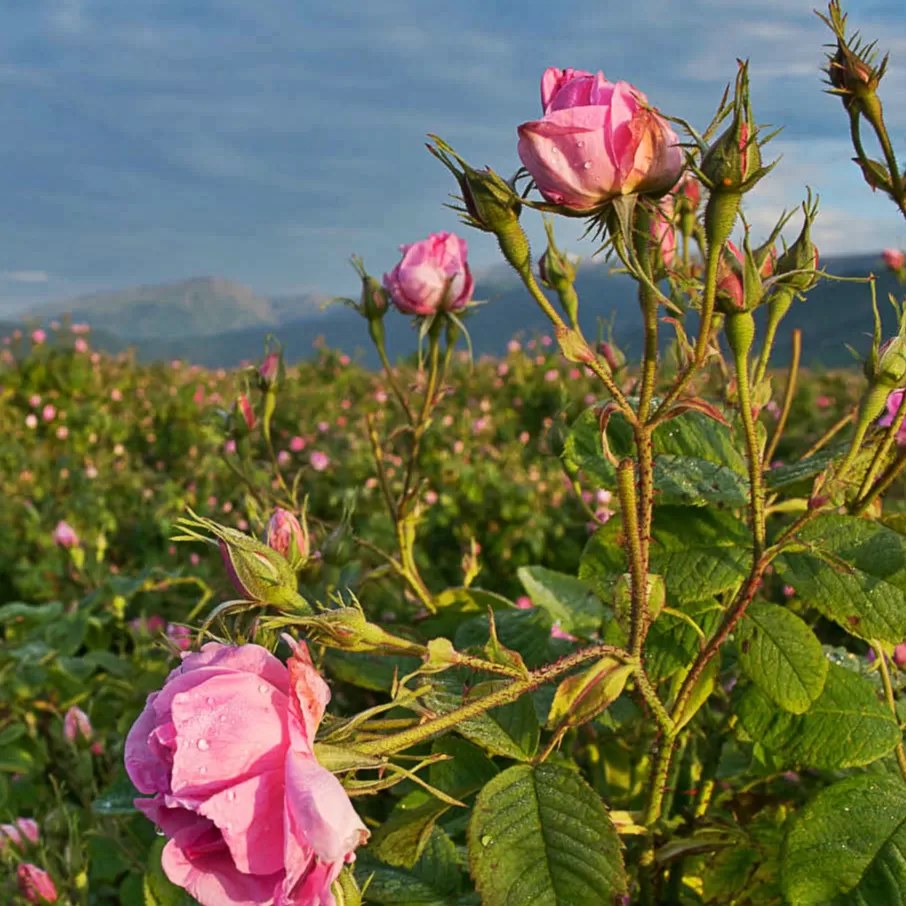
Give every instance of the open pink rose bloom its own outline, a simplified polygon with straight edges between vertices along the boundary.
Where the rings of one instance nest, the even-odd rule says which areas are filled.
[[[520,158],[547,201],[578,211],[590,211],[621,195],[637,193],[664,193],[676,183],[682,169],[684,157],[676,135],[664,119],[648,106],[646,96],[626,82],[609,83],[601,71],[596,74],[579,70],[550,68],[543,75],[541,88],[543,119],[518,126]]]
[[[250,644],[237,647],[208,642],[199,652],[187,654],[160,691],[152,694],[126,740],[125,767],[136,788],[154,798],[136,800],[136,805],[170,838],[162,853],[162,867],[171,881],[184,888],[204,906],[336,906],[330,887],[369,835],[338,780],[315,759],[313,741],[331,693],[313,666],[306,645],[299,642],[286,666],[263,647]]]
[[[428,316],[443,311],[461,311],[472,298],[474,283],[467,261],[468,250],[466,241],[451,233],[430,234],[427,239],[408,245],[401,246],[402,258],[392,272],[384,275],[383,283],[401,313],[419,316]]]

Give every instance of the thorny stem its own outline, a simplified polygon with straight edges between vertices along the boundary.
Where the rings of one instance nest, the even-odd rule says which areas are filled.
[[[862,516],[874,502],[879,497],[886,492],[903,471],[906,466],[906,449],[901,449],[889,467],[884,471],[875,485],[863,498],[857,500],[854,506],[853,515]]]
[[[795,329],[792,335],[792,358],[788,374],[783,403],[780,415],[773,435],[765,451],[762,462],[764,466],[768,467],[773,458],[777,446],[782,436],[791,408],[796,389],[801,353],[801,330]]]
[[[389,386],[400,404],[411,426],[413,422],[413,414],[411,408],[396,379],[394,372],[387,355],[384,342],[375,342]]]
[[[700,316],[700,328],[696,343],[693,359],[660,404],[651,422],[657,423],[683,392],[704,363],[708,350],[713,320],[716,295],[718,270],[724,243],[712,243],[707,249],[704,291]]]
[[[765,501],[761,458],[752,410],[752,405],[748,374],[748,355],[738,353],[735,357],[740,412],[746,441],[750,483],[750,506],[752,522],[753,544],[753,560],[759,561],[765,549],[766,539],[765,510]]]
[[[631,604],[629,649],[634,657],[639,657],[649,617],[647,600],[648,584],[638,518],[638,503],[636,495],[634,467],[631,459],[623,459],[617,467],[617,483],[623,521],[623,528],[628,550],[631,582]]]
[[[608,645],[594,645],[575,652],[552,664],[531,672],[525,679],[517,680],[486,696],[464,704],[450,712],[430,719],[417,727],[373,741],[369,741],[355,747],[358,752],[371,755],[388,755],[410,748],[489,710],[515,701],[524,694],[548,683],[582,663],[605,656],[617,656],[628,662],[632,659],[624,650]]]
[[[873,640],[872,643],[882,680],[886,700],[898,728],[899,740],[895,749],[896,757],[902,776],[906,781],[906,751],[903,744],[903,735],[897,710],[894,692],[884,650],[878,640]]]

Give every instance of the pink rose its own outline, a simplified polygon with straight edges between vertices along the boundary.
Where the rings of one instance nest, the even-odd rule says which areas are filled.
[[[67,549],[80,546],[80,540],[75,530],[66,522],[61,520],[58,523],[52,533],[52,540],[57,544]]]
[[[39,838],[39,829],[37,824],[33,819],[23,818],[17,818],[13,824],[0,824],[0,850],[3,850],[4,842],[7,841],[20,848],[23,844],[23,837],[32,843],[37,843]]]
[[[91,741],[93,734],[93,729],[89,718],[81,709],[76,706],[72,706],[67,711],[64,717],[64,736],[68,741],[75,743],[80,733],[86,741]]]
[[[52,879],[47,872],[30,863],[21,863],[17,869],[17,879],[20,892],[29,903],[35,904],[56,902],[58,894]]]
[[[295,515],[287,510],[278,507],[271,516],[266,529],[266,543],[274,550],[281,554],[293,565],[298,565],[308,559],[310,552],[310,541],[308,533]]]
[[[181,651],[187,651],[191,647],[192,631],[189,627],[173,624],[171,623],[167,625],[166,634],[169,640]]]
[[[900,250],[890,248],[882,250],[882,258],[887,267],[896,271],[902,269],[906,263],[906,253]]]
[[[252,405],[245,394],[240,394],[237,401],[238,408],[241,413],[247,427],[249,431],[253,430],[256,422],[255,414]]]
[[[310,462],[313,469],[319,472],[325,471],[330,466],[330,460],[326,453],[315,451],[310,455]]]
[[[878,425],[882,427],[887,427],[891,425],[901,404],[904,392],[901,388],[893,391],[888,395],[886,403],[886,412],[878,421]],[[899,446],[906,446],[906,420],[897,433],[896,441]]]
[[[460,311],[471,301],[474,283],[467,261],[467,242],[455,235],[445,232],[431,235],[426,239],[413,244],[400,246],[403,257],[392,272],[384,275],[383,283],[398,309],[404,314],[427,316],[442,311]]]
[[[300,452],[305,448],[306,444],[305,438],[298,436],[294,436],[290,441],[290,450],[293,452]]]
[[[170,839],[162,853],[162,867],[171,881],[184,888],[204,906],[336,906],[330,886],[369,835],[338,780],[313,756],[313,741],[331,693],[313,666],[305,643],[295,643],[287,667],[262,647],[252,644],[236,647],[211,642],[184,659],[159,692],[150,695],[145,708],[127,736],[125,766],[136,788],[154,798],[136,800],[136,804]]]
[[[38,328],[32,332],[31,337],[32,341],[35,345],[39,345],[43,344],[46,340],[47,336],[46,332],[42,329]]]
[[[609,83],[601,71],[594,75],[589,72],[549,68],[542,78],[543,119],[519,125],[518,154],[546,200],[579,211],[590,211],[621,195],[637,193],[663,194],[676,183],[683,166],[683,154],[676,135],[666,122],[647,106],[647,97],[626,82]]]

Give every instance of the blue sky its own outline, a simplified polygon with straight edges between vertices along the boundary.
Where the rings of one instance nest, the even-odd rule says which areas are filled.
[[[786,127],[772,149],[785,158],[748,204],[752,223],[764,230],[784,206],[796,205],[808,183],[822,195],[823,211],[816,234],[823,251],[865,251],[906,242],[906,225],[884,198],[870,194],[851,158],[840,101],[823,94],[819,71],[827,32],[812,12],[817,0],[586,0],[431,3],[407,0],[31,0],[5,6],[0,23],[0,313],[97,289],[215,274],[230,277],[264,293],[301,291],[350,292],[356,284],[347,259],[355,251],[375,274],[393,267],[399,245],[457,225],[455,214],[442,206],[455,187],[449,175],[424,149],[424,134],[436,131],[476,166],[489,165],[508,176],[517,166],[516,125],[539,116],[538,79],[549,64],[595,70],[637,84],[661,110],[705,126],[739,57],[750,57],[756,118]],[[902,0],[851,0],[851,22],[892,51],[893,64],[882,88],[891,135],[906,158],[906,14]],[[466,230],[476,270],[498,261],[492,239]],[[541,237],[540,222],[529,214],[530,235]],[[578,234],[574,222],[561,230],[566,241]]]

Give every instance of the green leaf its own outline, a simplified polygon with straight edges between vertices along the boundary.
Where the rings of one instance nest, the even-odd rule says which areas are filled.
[[[134,800],[142,795],[133,785],[124,769],[120,767],[113,781],[91,804],[91,809],[95,814],[112,816],[132,814],[138,811],[134,805]]]
[[[702,872],[702,895],[706,904],[720,897],[725,901],[732,902],[732,897],[746,891],[749,878],[760,859],[758,849],[743,845],[732,845],[721,849],[710,859]]]
[[[568,633],[587,636],[599,630],[605,614],[604,606],[586,581],[540,566],[522,566],[517,572],[520,581],[535,607],[543,608],[560,627]]]
[[[466,619],[480,615],[486,615],[489,609],[495,611],[512,609],[515,605],[506,598],[492,592],[471,588],[452,588],[444,590],[433,600],[438,612],[420,623],[418,628],[429,638],[443,636],[452,637],[460,624]]]
[[[906,537],[882,525],[860,518],[842,515],[825,515],[815,519],[797,536],[800,540],[832,555],[832,559],[842,561],[833,565],[813,553],[789,552],[777,560],[778,574],[806,601],[850,633],[866,640],[875,638],[898,645],[906,636]]]
[[[442,754],[450,756],[448,760],[433,763],[428,770],[428,778],[431,785],[456,798],[462,798],[480,789],[498,773],[498,768],[481,749],[464,739],[454,735],[448,735],[435,740],[432,746],[432,754]]]
[[[779,754],[789,763],[807,767],[832,769],[855,767],[869,764],[891,752],[902,737],[899,728],[888,709],[879,701],[871,684],[845,668],[830,663],[823,691],[806,714],[797,715],[777,708],[765,694],[755,687],[746,690],[739,701],[737,712],[741,724],[747,734],[770,751]]]
[[[704,506],[712,503],[734,508],[744,506],[749,498],[746,462],[738,450],[728,427],[698,411],[689,411],[657,427],[653,434],[655,505]],[[607,488],[614,490],[616,486],[615,467],[604,454],[597,406],[584,411],[572,425],[564,446],[563,458],[569,471],[581,470]],[[615,458],[631,455],[634,446],[631,427],[617,413],[608,421],[607,438],[610,451]]]
[[[540,736],[540,729],[534,706],[530,696],[523,696],[515,702],[496,708],[457,724],[456,731],[471,742],[493,754],[521,761],[531,759],[536,752]],[[462,694],[465,679],[468,675],[465,671],[453,669],[431,677],[431,689],[424,698],[425,704],[438,715],[448,713],[465,703]],[[472,693],[477,696],[488,693],[503,683],[492,681],[473,688]]]
[[[906,787],[899,777],[868,773],[847,778],[820,792],[796,818],[785,841],[781,877],[784,892],[789,902],[801,906],[905,906],[906,897]]]
[[[535,766],[517,765],[501,773],[482,790],[476,801],[468,832],[470,867],[484,906],[512,906],[533,903],[550,906],[595,906],[612,902],[627,890],[619,839],[602,801],[577,773],[559,765],[542,764]]]
[[[351,652],[329,649],[324,655],[324,663],[331,674],[339,680],[370,691],[389,692],[392,687],[395,675],[402,677],[417,670],[421,665],[420,659],[411,657],[378,655],[369,653]]]
[[[546,610],[538,607],[524,610],[516,609],[495,613],[495,624],[499,642],[512,651],[518,652],[529,667],[535,668],[551,662],[572,649],[571,642],[551,637],[552,622]],[[464,621],[457,629],[454,638],[455,647],[461,651],[472,649],[484,649],[490,639],[490,628],[488,615]]]
[[[705,639],[712,633],[722,612],[720,605],[713,599],[690,603],[683,606],[682,611],[661,613],[651,626],[645,642],[645,668],[650,678],[655,682],[670,678],[683,668],[688,668],[701,649]],[[697,632],[692,624],[697,625],[701,631]]]
[[[810,628],[796,615],[784,607],[764,602],[756,602],[749,606],[737,633],[737,643],[740,666],[746,674],[775,704],[795,714],[801,714],[807,711],[823,690],[828,666],[821,644]]]
[[[748,500],[748,483],[743,475],[725,466],[702,459],[664,454],[655,456],[653,477],[656,494],[655,502],[660,505],[706,506],[716,504],[734,508],[745,506]]]
[[[421,856],[432,834],[438,819],[450,809],[451,805],[433,797],[414,806],[409,804],[408,797],[396,805],[390,815],[375,832],[369,844],[369,849],[382,861],[391,865],[412,868]],[[425,794],[419,790],[415,795],[420,800]]]
[[[743,580],[751,559],[751,538],[745,525],[731,514],[715,509],[683,507],[660,507],[655,510],[652,537],[650,571],[664,576],[668,594],[681,602],[700,601],[726,591]],[[593,584],[598,593],[604,595],[627,569],[625,554],[616,543],[617,526],[611,527],[609,523],[589,539],[580,561],[579,576]]]
[[[813,456],[795,463],[773,468],[765,473],[765,484],[768,489],[779,489],[818,475],[835,459],[844,455],[849,447],[849,440],[825,447]]]
[[[35,605],[19,602],[14,602],[0,606],[0,624],[14,624],[21,623],[28,627],[52,622],[58,619],[64,612],[63,604],[57,601],[39,605]]]
[[[391,867],[377,860],[371,852],[371,847],[359,853],[355,864],[357,876],[362,884],[370,879],[365,894],[365,902],[390,906],[457,906],[472,901],[457,897],[464,873],[457,856],[456,848],[448,836],[439,828],[435,827],[421,857],[411,871],[401,867]]]
[[[171,883],[164,872],[160,862],[162,851],[167,841],[163,839],[157,839],[149,852],[148,865],[144,879],[144,906],[194,906],[198,902],[183,889]]]

